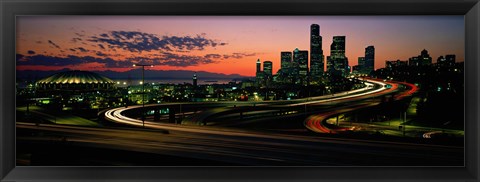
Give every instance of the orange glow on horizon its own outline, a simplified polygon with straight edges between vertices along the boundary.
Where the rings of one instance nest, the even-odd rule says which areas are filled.
[[[455,54],[458,62],[464,61],[464,45],[463,16],[407,16],[351,17],[345,16],[339,17],[331,16],[315,17],[309,16],[287,17],[232,17],[226,16],[208,17],[122,16],[63,16],[33,17],[25,16],[17,19],[17,38],[16,53],[46,63],[28,65],[24,62],[18,61],[17,70],[58,70],[63,69],[127,71],[133,69],[132,64],[144,61],[148,64],[154,64],[153,70],[181,70],[202,71],[226,74],[238,74],[244,76],[255,76],[256,59],[263,61],[272,61],[274,74],[280,69],[280,51],[292,51],[296,48],[310,51],[310,24],[319,24],[322,38],[322,47],[325,58],[330,55],[330,46],[333,36],[346,35],[346,54],[350,66],[357,65],[358,57],[364,57],[365,47],[371,45],[375,46],[375,69],[383,68],[386,60],[407,60],[411,57],[419,55],[421,50],[428,49],[434,63],[440,55]],[[145,39],[122,37],[123,35],[113,39],[112,31],[123,31],[129,33],[140,32],[136,35],[149,35],[161,39],[166,36],[173,37],[169,46],[182,44],[194,46],[191,50],[172,50],[162,47],[154,47],[151,38]],[[135,47],[128,47],[125,43],[113,45],[114,41],[136,42],[147,41]],[[186,37],[204,39],[198,42],[182,42]],[[194,47],[198,44],[213,41],[215,46]],[[106,42],[95,42],[95,40],[111,38]],[[77,60],[68,62],[72,57],[86,60]],[[60,63],[48,65],[51,60]],[[87,62],[95,58],[95,62]]]

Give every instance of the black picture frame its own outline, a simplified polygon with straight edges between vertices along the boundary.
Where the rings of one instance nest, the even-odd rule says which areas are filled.
[[[480,128],[478,123],[479,109],[478,105],[480,101],[478,95],[479,86],[480,26],[480,5],[479,0],[328,0],[232,0],[228,1],[216,0],[197,1],[193,0],[107,0],[101,1],[85,0],[0,0],[1,19],[0,76],[0,179],[4,181],[138,181],[351,181],[355,180],[362,181],[479,181],[479,134]],[[15,17],[19,15],[465,15],[465,85],[466,89],[465,102],[465,167],[16,167],[15,158]]]

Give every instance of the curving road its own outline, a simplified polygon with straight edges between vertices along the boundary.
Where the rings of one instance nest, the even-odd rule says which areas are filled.
[[[340,127],[330,128],[326,126],[326,119],[342,113],[344,113],[363,108],[374,106],[380,104],[380,102],[367,103],[359,102],[347,107],[324,113],[312,115],[305,120],[304,123],[305,127],[314,132],[321,133],[337,133],[340,131],[352,130],[355,128],[348,128]],[[394,96],[393,100],[399,100],[404,98],[410,96],[416,92],[417,92],[418,88],[413,84],[408,83],[404,82],[388,82],[392,87],[388,90],[384,90],[377,92],[373,93],[369,96],[378,96],[390,93],[397,90],[399,87],[399,85],[404,85],[409,88],[405,91],[404,91],[399,94]],[[360,99],[361,97],[357,98]]]
[[[349,102],[367,98],[397,91],[397,86],[394,84],[393,88],[389,89],[385,88],[386,83],[376,80],[368,79],[366,83],[367,87],[355,90],[328,95],[306,98],[287,101],[276,101],[254,102],[226,102],[204,103],[182,103],[160,104],[155,104],[145,105],[146,108],[153,107],[186,104],[200,105],[204,106],[211,105],[218,105],[223,107],[215,108],[203,111],[194,116],[196,122],[201,124],[204,120],[212,115],[233,110],[234,108],[224,106],[234,106],[232,105],[240,106],[245,105],[268,106],[281,106],[286,107],[310,105],[329,104],[333,104],[343,102]],[[115,108],[105,112],[105,118],[110,121],[125,124],[136,126],[141,126],[143,125],[141,120],[128,117],[122,114],[127,110],[138,109],[143,106],[137,105],[135,106],[130,106],[127,108]],[[145,127],[166,129],[168,125],[152,122],[145,121]],[[374,84],[379,85],[379,88],[373,88]]]
[[[409,166],[416,165],[420,166],[439,165],[463,165],[463,147],[405,143],[401,142],[375,141],[366,140],[331,138],[327,137],[290,135],[258,131],[243,130],[234,128],[190,126],[158,123],[146,121],[145,128],[160,129],[158,130],[143,129],[138,127],[126,128],[113,128],[109,127],[99,128],[51,125],[45,124],[36,125],[25,123],[17,123],[17,132],[27,134],[18,136],[17,141],[26,141],[40,145],[52,144],[51,140],[58,140],[66,142],[68,146],[82,146],[85,152],[90,148],[103,148],[166,156],[172,156],[222,162],[228,164],[240,165],[275,166],[283,165],[294,166],[327,166],[336,165],[347,166],[354,165],[367,166],[390,165],[397,166],[402,165]],[[288,107],[299,103],[313,105],[323,104],[331,102],[350,102],[357,99],[364,99],[376,94],[385,94],[397,91],[395,85],[392,90],[382,87],[375,90],[351,91],[340,96],[316,98],[312,100],[306,99],[299,101],[282,103]],[[105,117],[112,121],[135,126],[142,126],[142,120],[126,117],[122,113],[128,110],[138,108],[142,106],[132,106],[128,108],[118,108],[106,111]],[[136,160],[135,155],[126,155],[116,158],[116,160],[129,159]],[[373,104],[363,101],[354,107],[365,107],[365,104]],[[343,108],[336,109],[344,111],[355,108],[348,105]],[[163,165],[162,161],[152,161],[152,165]],[[43,135],[33,136],[31,135],[39,131]],[[230,103],[210,103],[214,104],[227,105]],[[81,155],[81,153],[74,153],[73,155]],[[202,165],[208,165],[208,161]],[[370,80],[374,83],[379,81]]]

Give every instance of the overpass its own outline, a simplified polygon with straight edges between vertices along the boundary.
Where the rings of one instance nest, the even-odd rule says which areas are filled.
[[[238,102],[230,101],[218,102],[196,103],[178,103],[156,104],[145,105],[146,110],[157,110],[160,108],[177,108],[175,109],[171,109],[175,114],[170,115],[174,117],[177,112],[174,110],[180,110],[180,114],[183,114],[182,107],[184,108],[203,108],[201,111],[197,112],[191,117],[183,120],[182,124],[204,125],[211,119],[219,116],[237,113],[239,118],[243,118],[243,113],[251,111],[265,111],[267,110],[278,113],[292,111],[298,111],[309,106],[335,105],[340,103],[357,101],[363,99],[367,99],[373,96],[377,96],[385,94],[393,93],[398,91],[396,87],[389,89],[385,88],[386,83],[376,80],[369,79],[365,81],[366,87],[355,90],[342,92],[329,95],[319,96],[292,100],[272,101],[262,101]],[[123,114],[132,110],[137,110],[143,107],[138,105],[136,106],[130,106],[127,108],[115,108],[105,112],[105,118],[110,121],[120,123],[137,126],[142,125],[142,121],[138,119],[128,117]],[[156,124],[153,122],[145,121],[151,124]]]
[[[360,103],[354,104],[349,107],[331,111],[329,112],[321,113],[312,115],[306,119],[305,119],[304,123],[305,127],[314,132],[319,133],[335,133],[342,132],[348,130],[353,130],[353,128],[337,127],[329,127],[326,123],[327,119],[343,113],[349,112],[363,108],[375,106],[380,104],[380,102],[374,102],[372,103]],[[394,90],[398,89],[401,84],[407,87],[407,90],[400,93],[400,94],[396,95],[391,99],[396,100],[400,100],[413,94],[419,90],[416,85],[410,83],[393,81],[389,83],[391,85],[391,89]],[[384,90],[379,92],[373,93],[373,95],[380,95],[385,94],[388,90]]]
[[[390,141],[379,141],[311,136],[290,135],[261,131],[254,131],[236,128],[217,127],[213,126],[207,127],[191,125],[178,125],[146,121],[145,128],[122,128],[106,127],[102,128],[54,125],[48,124],[37,125],[26,123],[17,123],[17,129],[19,133],[27,133],[16,138],[19,142],[29,144],[24,146],[50,146],[57,141],[71,147],[82,147],[81,151],[65,154],[73,157],[80,156],[91,148],[128,151],[128,155],[118,156],[114,160],[120,160],[132,158],[136,160],[136,156],[147,154],[202,159],[237,165],[283,165],[287,166],[328,165],[339,165],[344,166],[357,165],[393,165],[398,166],[463,165],[463,147],[447,146],[431,144],[418,144]],[[229,103],[207,103],[209,107],[227,108],[211,113],[235,114],[235,110],[239,111],[245,108],[260,108],[271,109],[289,107],[315,106],[330,105],[335,107],[330,110],[355,109],[349,104],[338,106],[342,103],[358,102],[359,104],[353,107],[363,107],[362,104],[371,103],[369,97],[399,92],[395,89],[383,89],[370,93],[371,89],[345,94],[338,97],[330,96],[315,100],[304,99],[291,102],[271,102],[276,104],[255,103],[256,107],[249,103],[241,103],[246,105],[232,107]],[[105,112],[105,117],[111,117],[112,121],[135,126],[142,126],[142,121],[122,115],[124,112],[133,109],[139,109],[140,105],[127,108],[116,108]],[[149,164],[158,166],[164,164],[162,160],[158,161],[154,160]],[[179,103],[162,104],[161,107],[174,106]],[[36,150],[49,150],[49,147],[44,147]],[[149,105],[146,107],[158,107],[158,105]],[[114,153],[108,153],[104,155],[117,155]],[[199,103],[190,103],[190,107]],[[31,135],[39,132],[41,135]],[[94,157],[102,154],[90,155]]]

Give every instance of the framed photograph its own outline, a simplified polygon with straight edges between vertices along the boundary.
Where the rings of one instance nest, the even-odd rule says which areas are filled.
[[[264,1],[198,2],[186,0],[171,1],[99,1],[19,1],[2,1],[1,91],[1,179],[7,181],[39,180],[142,181],[290,181],[394,180],[415,181],[433,180],[456,181],[478,181],[478,85],[479,5],[477,0],[457,2],[448,0],[411,2],[395,0],[386,2],[326,1]]]

